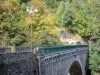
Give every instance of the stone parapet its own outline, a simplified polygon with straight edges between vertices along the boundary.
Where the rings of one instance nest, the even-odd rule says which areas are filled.
[[[20,53],[14,53],[0,54],[0,75],[38,75],[38,65],[36,56],[31,52],[24,52]]]

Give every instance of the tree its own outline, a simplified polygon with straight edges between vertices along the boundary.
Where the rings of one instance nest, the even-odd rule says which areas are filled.
[[[68,27],[72,25],[73,25],[73,14],[71,8],[71,3],[70,3],[67,1],[66,0],[65,7],[66,5],[64,12],[62,16],[61,23],[63,26]],[[69,8],[70,8],[70,9],[69,10]]]
[[[54,21],[55,25],[60,26],[61,24],[62,16],[64,12],[65,8],[65,4],[64,1],[61,1],[58,7],[54,17]]]
[[[40,34],[40,35],[37,40],[37,44],[40,45],[60,45],[61,43],[57,36],[53,36],[47,33],[48,32],[43,32],[43,30]]]
[[[12,44],[19,45],[23,45],[21,44],[25,43],[26,39],[25,40],[26,36],[25,33],[21,30],[22,29],[18,27],[21,25],[22,25],[21,22],[23,20],[21,20],[24,14],[21,16],[22,12],[23,12],[20,7],[20,2],[17,0],[12,0],[14,1],[10,0],[6,0],[8,1],[2,1],[0,4],[2,9],[0,9],[1,11],[0,15],[2,15],[0,24],[0,28],[1,40],[3,40],[3,43],[5,43],[5,45],[14,45]]]
[[[91,70],[93,75],[99,75],[100,73],[100,57],[99,59],[100,55],[100,41],[96,44],[94,44],[90,45],[89,54],[90,58],[88,59],[90,60],[89,63],[90,65],[89,66]]]
[[[47,6],[53,10],[56,8],[57,8],[58,5],[61,0],[44,0],[42,1],[46,2]]]

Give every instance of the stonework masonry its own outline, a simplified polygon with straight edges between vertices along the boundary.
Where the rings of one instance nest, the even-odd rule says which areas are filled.
[[[41,62],[40,71],[41,73],[39,74],[44,75],[68,75],[69,73],[69,71],[71,67],[74,62],[75,62],[79,63],[75,65],[81,69],[78,71],[82,71],[82,73],[78,74],[80,72],[78,72],[75,74],[69,74],[72,75],[86,75],[86,69],[85,69],[87,57],[88,55],[87,56],[88,52],[88,49],[80,49],[78,50],[76,49],[72,51],[68,50],[70,51],[66,51],[58,53],[57,53],[50,55],[48,55],[41,57],[40,64]],[[74,69],[79,70],[77,68]]]
[[[86,75],[86,68],[85,70],[88,53],[88,48],[75,48],[72,50],[66,50],[54,53],[48,54],[44,54],[43,48],[42,50],[41,50],[37,48],[36,51],[28,52],[11,53],[8,53],[0,54],[0,75]],[[78,68],[75,68],[76,67]],[[74,70],[75,69],[77,70]],[[81,72],[78,72],[79,71]],[[76,74],[73,74],[74,73]]]
[[[0,54],[0,75],[38,75],[38,66],[36,57],[33,53],[29,52],[24,52],[20,53],[12,53],[4,54]]]

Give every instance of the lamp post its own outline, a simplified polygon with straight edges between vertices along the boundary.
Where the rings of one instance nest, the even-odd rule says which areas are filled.
[[[92,36],[92,32],[88,32],[88,35],[91,36]]]
[[[89,44],[91,43],[91,38],[93,34],[92,32],[88,32],[89,40],[90,41]]]
[[[88,56],[87,55],[88,59],[87,62],[86,66],[87,64],[86,75],[91,75],[91,70],[89,69],[89,65],[90,61],[89,63],[90,53],[89,54],[90,50],[91,40],[91,38],[93,34],[93,32],[88,32],[89,39],[88,43],[89,47]]]
[[[37,13],[38,12],[38,8],[36,6],[33,12],[33,8],[31,7],[27,7],[26,10],[28,12],[31,18],[34,11],[35,12]],[[30,34],[31,38],[30,39],[31,43],[31,47],[30,49],[32,52],[32,43],[33,35],[32,37],[33,31],[32,33],[33,29],[32,22],[31,24],[31,30]]]

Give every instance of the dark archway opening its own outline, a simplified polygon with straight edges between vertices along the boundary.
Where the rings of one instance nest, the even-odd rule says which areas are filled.
[[[82,72],[80,64],[76,61],[74,61],[73,64],[72,64],[70,69],[68,75],[83,75]]]

